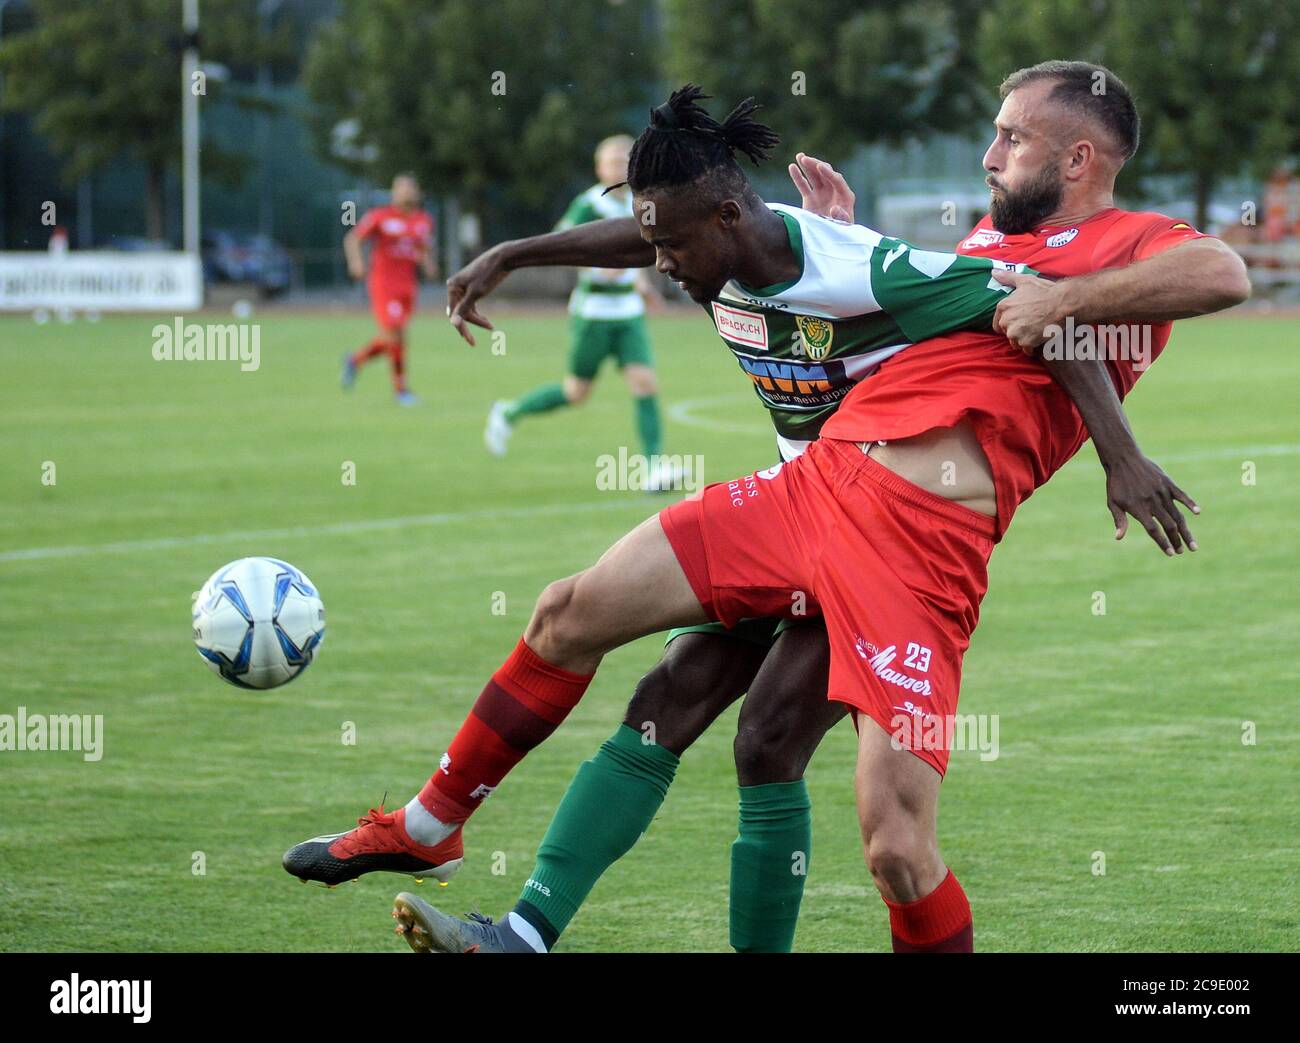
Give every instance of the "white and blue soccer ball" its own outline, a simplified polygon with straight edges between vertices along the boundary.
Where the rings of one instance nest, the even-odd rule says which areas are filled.
[[[195,597],[192,613],[194,642],[203,660],[226,681],[242,688],[271,689],[294,679],[309,666],[325,632],[324,607],[316,587],[302,571],[282,560],[266,557],[246,557],[227,564],[211,576]]]

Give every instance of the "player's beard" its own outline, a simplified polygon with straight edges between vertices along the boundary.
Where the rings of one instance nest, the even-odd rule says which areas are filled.
[[[1057,168],[1049,162],[1027,183],[1018,190],[1010,191],[991,176],[986,179],[992,189],[996,183],[998,191],[990,191],[990,220],[996,230],[1008,235],[1016,235],[1029,232],[1040,226],[1048,217],[1059,209],[1063,198],[1064,184]]]

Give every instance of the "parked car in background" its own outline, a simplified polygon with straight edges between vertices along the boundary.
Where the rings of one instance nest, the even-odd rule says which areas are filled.
[[[292,278],[292,262],[286,250],[267,236],[258,234],[249,235],[223,230],[213,230],[203,235],[201,243],[205,280],[209,283],[247,283],[253,285],[262,296],[275,296],[289,289]]]

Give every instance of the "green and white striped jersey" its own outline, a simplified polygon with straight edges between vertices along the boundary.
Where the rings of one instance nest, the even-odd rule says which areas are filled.
[[[854,385],[874,372],[882,362],[916,342],[960,329],[988,330],[997,304],[1009,290],[991,277],[994,268],[1026,272],[1026,265],[920,249],[865,227],[829,220],[795,207],[769,204],[785,221],[792,247],[801,264],[801,276],[785,284],[754,288],[731,281],[706,306],[718,332],[754,385],[757,395],[770,412],[783,459],[800,454]]]
[[[636,287],[638,275],[637,269],[586,268],[582,270],[569,302],[569,314],[587,319],[616,320],[635,318],[644,314],[644,302]],[[633,216],[632,194],[627,185],[605,195],[605,186],[596,184],[576,197],[556,226],[557,231],[595,220]]]

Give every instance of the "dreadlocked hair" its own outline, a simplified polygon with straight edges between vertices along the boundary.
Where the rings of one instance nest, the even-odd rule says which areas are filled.
[[[747,183],[735,159],[735,153],[742,153],[755,165],[761,163],[780,139],[770,128],[754,119],[753,114],[759,107],[752,97],[740,102],[720,124],[698,103],[709,98],[699,86],[687,84],[671,94],[667,102],[651,110],[649,124],[636,141],[629,156],[628,185],[637,192],[659,187],[684,185],[710,174],[716,174],[722,181]]]

